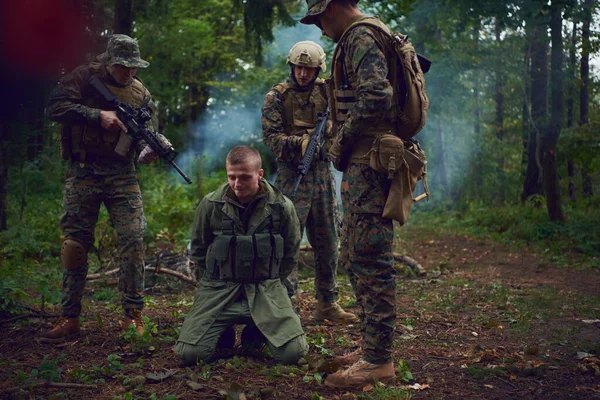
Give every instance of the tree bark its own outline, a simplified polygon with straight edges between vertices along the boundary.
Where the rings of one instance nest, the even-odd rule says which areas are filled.
[[[530,196],[543,194],[542,171],[540,144],[541,139],[547,123],[547,89],[548,71],[547,60],[548,44],[547,28],[545,24],[541,24],[536,21],[529,21],[528,24],[533,24],[531,38],[532,41],[531,46],[532,51],[531,58],[531,109],[532,129],[529,133],[527,155],[527,168],[523,190],[521,194],[521,201],[525,202]]]
[[[502,149],[502,143],[504,139],[504,70],[500,48],[501,41],[502,25],[499,18],[496,18],[495,29],[495,37],[498,50],[497,52],[499,56],[497,61],[496,70],[495,101],[496,105],[495,122],[496,137],[499,142],[499,150],[496,155],[498,164],[498,179],[499,183],[498,188],[498,199],[500,202],[504,202],[506,198],[506,179],[504,171],[504,155]]]
[[[0,231],[4,231],[8,229],[7,220],[7,193],[8,171],[8,150],[6,145],[8,136],[7,128],[4,123],[0,122]]]
[[[115,12],[113,28],[113,32],[116,34],[124,34],[132,37],[133,8],[133,0],[115,0]]]
[[[570,128],[574,126],[575,122],[575,115],[576,75],[575,73],[577,60],[576,56],[577,36],[577,22],[573,22],[572,30],[571,43],[569,51],[569,77],[570,77],[567,102],[567,127]],[[568,188],[568,193],[569,197],[572,202],[576,201],[575,169],[574,162],[568,157],[567,162]]]
[[[583,6],[584,12],[582,32],[582,46],[580,71],[581,79],[580,104],[580,112],[579,125],[589,124],[589,88],[590,84],[589,69],[590,47],[590,28],[592,17],[592,11],[594,0],[585,0]],[[583,165],[581,170],[582,176],[582,188],[583,196],[587,198],[593,196],[593,190],[591,178],[587,167]]]
[[[560,190],[557,169],[557,145],[564,118],[565,105],[563,88],[564,84],[563,73],[563,53],[562,20],[563,0],[552,0],[551,5],[551,35],[552,41],[551,64],[551,118],[549,126],[544,135],[543,148],[543,160],[544,168],[543,172],[546,196],[547,208],[550,220],[555,221],[565,221],[561,203]]]

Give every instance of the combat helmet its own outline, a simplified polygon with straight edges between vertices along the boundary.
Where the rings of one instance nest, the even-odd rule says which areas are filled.
[[[326,71],[326,56],[322,47],[318,44],[312,41],[301,41],[297,43],[290,49],[286,62],[291,65],[303,66],[307,67],[318,68],[322,71]]]

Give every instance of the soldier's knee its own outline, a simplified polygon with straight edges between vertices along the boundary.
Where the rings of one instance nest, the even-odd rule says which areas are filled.
[[[181,342],[177,342],[174,349],[176,355],[180,358],[181,362],[184,366],[191,366],[196,365],[199,361],[208,362],[214,353],[215,349],[200,345],[192,345],[185,343]]]
[[[78,269],[87,264],[87,251],[83,244],[73,239],[68,238],[63,241],[61,248],[61,258],[62,264],[64,269],[72,271]]]
[[[300,359],[308,353],[308,346],[305,335],[303,334],[289,341],[282,346],[278,348],[272,350],[272,354],[275,360],[280,363],[288,365],[292,365],[297,364]]]

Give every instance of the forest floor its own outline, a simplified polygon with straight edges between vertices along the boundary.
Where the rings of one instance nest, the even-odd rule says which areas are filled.
[[[381,399],[600,399],[600,267],[577,268],[577,254],[572,255],[572,266],[555,266],[542,249],[507,247],[491,241],[462,236],[450,236],[416,229],[402,232],[402,238],[397,251],[412,256],[427,269],[427,277],[416,277],[398,264],[398,329],[393,350],[398,382],[394,387],[368,386],[357,392],[340,392],[326,388],[322,383],[323,376],[338,367],[334,357],[356,350],[360,343],[359,326],[317,325],[313,317],[315,306],[310,268],[304,268],[301,286],[304,291],[295,299],[311,347],[304,365],[290,367],[278,366],[263,354],[226,354],[212,363],[182,369],[171,351],[183,319],[193,300],[194,287],[160,275],[160,286],[146,292],[146,314],[155,333],[141,339],[119,331],[119,303],[113,280],[91,281],[86,291],[81,337],[74,341],[58,345],[41,344],[36,339],[41,332],[51,327],[54,318],[32,317],[1,323],[0,328],[0,398],[153,399]],[[350,311],[359,312],[345,276],[340,276],[341,304]]]

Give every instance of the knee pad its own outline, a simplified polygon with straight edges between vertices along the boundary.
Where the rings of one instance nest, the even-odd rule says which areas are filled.
[[[84,246],[80,243],[74,240],[70,239],[65,239],[61,247],[61,259],[63,266],[66,270],[76,270],[83,266],[87,264],[87,251]]]

